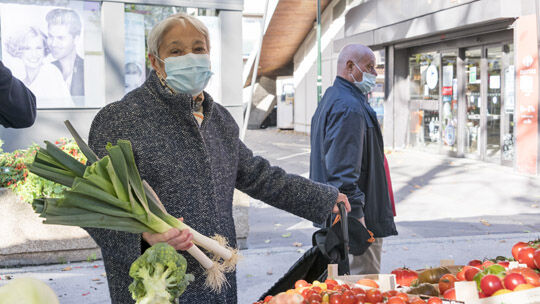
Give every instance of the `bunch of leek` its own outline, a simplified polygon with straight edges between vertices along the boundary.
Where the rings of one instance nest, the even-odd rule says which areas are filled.
[[[215,290],[220,290],[226,282],[223,271],[234,271],[238,257],[237,252],[228,247],[224,238],[216,235],[213,239],[199,233],[168,213],[151,187],[140,177],[134,158],[131,143],[126,140],[118,140],[117,145],[107,144],[108,155],[100,159],[82,139],[67,120],[66,125],[83,153],[87,157],[89,166],[84,165],[51,143],[46,141],[46,148],[40,148],[33,162],[28,167],[31,172],[42,177],[69,187],[64,193],[64,198],[47,198],[34,200],[33,205],[34,210],[46,219],[43,223],[108,229],[136,233],[146,232],[163,233],[174,227],[181,230],[188,229],[193,235],[194,246],[187,250],[206,270],[206,285]],[[195,245],[203,247],[213,255],[212,260]]]

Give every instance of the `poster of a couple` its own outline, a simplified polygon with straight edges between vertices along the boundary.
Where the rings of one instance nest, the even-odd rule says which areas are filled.
[[[84,104],[84,71],[83,24],[80,11],[70,8],[43,6],[34,6],[10,4],[0,6],[2,53],[2,60],[15,76],[23,81],[28,88],[35,94],[38,108],[67,108],[80,106]]]

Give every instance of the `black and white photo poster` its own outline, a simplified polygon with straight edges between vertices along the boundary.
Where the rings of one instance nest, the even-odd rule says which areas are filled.
[[[72,8],[13,4],[2,4],[0,8],[2,47],[2,60],[5,65],[10,68],[15,76],[23,81],[28,88],[35,94],[38,108],[66,108],[78,106],[77,101],[84,100],[84,67],[83,24],[80,12]]]

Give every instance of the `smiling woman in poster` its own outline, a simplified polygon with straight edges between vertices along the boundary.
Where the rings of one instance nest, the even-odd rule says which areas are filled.
[[[162,21],[153,28],[148,37],[148,56],[153,68],[144,84],[130,92],[121,100],[107,105],[94,117],[89,136],[89,146],[100,156],[105,155],[107,142],[116,143],[118,139],[130,140],[133,146],[136,163],[142,178],[148,182],[160,198],[168,212],[175,217],[183,217],[186,223],[204,235],[220,234],[226,237],[233,247],[237,244],[232,209],[233,192],[236,188],[259,200],[314,222],[323,222],[331,211],[337,212],[336,202],[343,201],[350,210],[347,197],[335,188],[296,175],[288,174],[280,168],[271,166],[264,158],[257,156],[238,138],[239,128],[226,108],[214,102],[211,96],[204,90],[212,74],[210,64],[210,41],[207,27],[195,17],[181,13],[173,15]],[[133,303],[128,287],[132,280],[129,276],[130,265],[146,248],[158,242],[167,242],[178,250],[190,249],[192,236],[188,230],[179,231],[176,227],[163,234],[133,234],[102,229],[86,228],[101,249],[107,274],[112,303]],[[185,254],[189,270],[196,278],[179,298],[179,303],[237,304],[236,276],[234,272],[226,274],[228,285],[219,292],[215,292],[204,286],[203,268],[190,255]]]
[[[72,107],[73,105],[69,90],[65,82],[59,69],[50,63],[46,62],[45,58],[49,52],[46,41],[47,37],[38,29],[34,27],[29,27],[24,29],[17,35],[9,39],[6,45],[8,53],[12,56],[21,60],[24,66],[24,76],[20,77],[24,84],[33,92],[36,97],[36,104],[38,108],[63,107]]]

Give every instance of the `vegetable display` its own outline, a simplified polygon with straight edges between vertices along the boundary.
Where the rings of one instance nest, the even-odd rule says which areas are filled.
[[[100,228],[136,233],[148,232],[163,233],[172,228],[187,229],[193,234],[194,246],[187,250],[206,270],[206,286],[218,291],[227,283],[223,271],[234,271],[238,258],[237,251],[227,246],[225,238],[220,236],[207,237],[199,233],[168,213],[150,185],[141,179],[134,158],[131,143],[126,140],[118,140],[116,145],[108,144],[106,148],[108,155],[100,159],[82,139],[67,120],[66,125],[88,161],[86,166],[51,143],[46,141],[46,147],[38,150],[33,163],[29,165],[29,170],[35,174],[68,187],[63,198],[53,198],[35,199],[32,205],[35,211],[45,218],[44,224],[52,224]],[[195,245],[203,247],[212,255],[211,259]]]
[[[180,254],[171,246],[165,243],[157,243],[145,251],[131,266],[129,274],[134,280],[129,288],[133,298],[137,304],[158,304],[171,303],[183,293],[189,283],[195,279],[192,274],[186,274],[187,263],[184,257]]]

